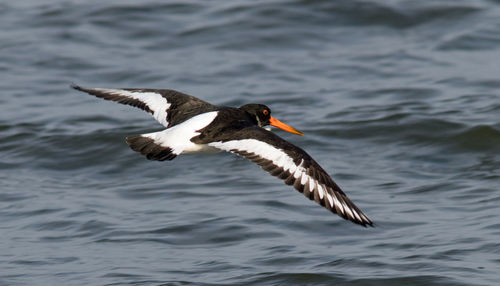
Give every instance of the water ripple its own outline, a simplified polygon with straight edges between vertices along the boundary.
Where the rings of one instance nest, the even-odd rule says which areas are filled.
[[[0,284],[99,285],[495,285],[498,281],[500,150],[498,75],[500,8],[494,1],[368,1],[282,0],[243,2],[189,0],[164,3],[153,1],[137,3],[130,1],[13,1],[0,4],[0,75],[2,79],[0,130],[0,214],[2,234]],[[360,208],[376,221],[376,228],[366,229],[345,222],[246,160],[228,154],[181,156],[170,162],[150,162],[129,148],[123,140],[127,135],[153,132],[163,128],[139,110],[92,98],[69,89],[70,83],[100,87],[153,87],[177,89],[214,103],[238,106],[252,101],[268,104],[276,117],[305,132],[304,138],[276,130],[276,134],[303,148],[315,158]]]

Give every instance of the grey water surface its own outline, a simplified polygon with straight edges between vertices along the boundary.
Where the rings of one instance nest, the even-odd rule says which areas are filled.
[[[0,285],[499,285],[500,275],[500,1],[425,1],[375,0],[312,1],[298,0],[262,1],[126,1],[29,0],[0,2]],[[152,162],[127,147],[125,136],[161,130],[161,126],[141,110],[88,96],[69,88],[72,82],[87,87],[169,88],[188,93],[213,103],[235,106],[256,101],[271,106],[274,116],[304,132],[304,138],[276,130],[277,134],[306,150],[321,164],[359,207],[378,225],[374,228],[363,228],[332,214],[250,162],[225,152],[214,155],[183,155],[170,162]]]

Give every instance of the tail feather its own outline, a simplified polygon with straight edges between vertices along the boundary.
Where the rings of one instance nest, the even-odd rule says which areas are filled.
[[[145,156],[150,160],[156,160],[161,161],[174,159],[177,155],[173,153],[173,151],[171,148],[162,146],[156,143],[153,139],[139,135],[130,136],[126,137],[126,142],[130,147],[133,150],[140,153]]]

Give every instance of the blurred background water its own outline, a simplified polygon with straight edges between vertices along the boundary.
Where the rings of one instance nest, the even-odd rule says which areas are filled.
[[[500,95],[500,1],[413,1],[389,0],[299,1],[125,1],[29,0],[0,2],[0,285],[497,285],[500,278]],[[229,154],[181,156],[170,162],[153,162],[130,150],[124,142],[124,136],[161,130],[161,126],[140,110],[103,101],[69,89],[71,82],[90,87],[138,87],[178,89],[213,103],[237,106],[256,101],[270,106],[275,116],[307,134],[302,137],[275,131],[281,136],[308,151],[327,170],[353,200],[379,226],[365,229],[334,216],[249,162]]]

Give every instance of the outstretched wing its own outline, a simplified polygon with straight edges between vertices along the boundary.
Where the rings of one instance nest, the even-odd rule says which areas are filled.
[[[283,180],[286,184],[291,185],[300,192],[310,199],[315,201],[329,210],[345,219],[364,226],[373,226],[372,222],[347,196],[315,160],[314,160],[302,149],[286,141],[273,133],[257,127],[249,127],[237,131],[227,136],[222,135],[213,142],[208,143],[208,145],[222,150],[238,154],[256,163],[272,175],[278,177]]]
[[[193,116],[205,112],[218,109],[218,107],[195,97],[174,90],[162,89],[119,89],[97,88],[85,88],[74,85],[73,88],[87,93],[103,99],[112,101],[137,107],[151,114],[159,122],[166,127],[170,127],[184,121]]]

